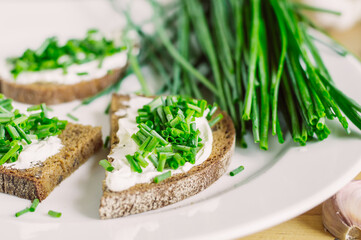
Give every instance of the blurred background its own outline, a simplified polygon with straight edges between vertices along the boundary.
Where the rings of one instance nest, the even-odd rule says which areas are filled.
[[[361,1],[359,0],[303,0],[304,3],[318,7],[332,10],[337,11],[341,13],[341,15],[337,15],[322,13],[309,13],[316,24],[322,27],[335,39],[342,44],[353,53],[359,57],[361,57]]]

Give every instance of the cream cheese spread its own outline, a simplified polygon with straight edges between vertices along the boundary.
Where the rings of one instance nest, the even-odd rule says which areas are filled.
[[[75,84],[84,81],[88,81],[99,78],[103,77],[108,74],[110,70],[116,69],[124,67],[127,63],[127,57],[128,51],[124,50],[108,57],[104,58],[104,59],[100,68],[98,67],[99,63],[99,60],[95,60],[87,63],[81,64],[73,64],[67,68],[67,72],[68,73],[64,74],[62,69],[45,70],[34,72],[21,72],[15,80],[13,76],[10,71],[12,66],[4,62],[4,63],[0,65],[0,78],[6,81],[14,82],[18,84],[46,83],[59,84]],[[80,73],[88,73],[83,75],[77,75]]]
[[[117,135],[119,142],[109,155],[108,157],[115,160],[111,163],[115,169],[111,172],[106,172],[106,186],[112,191],[121,191],[140,183],[149,183],[153,181],[154,177],[162,173],[157,171],[157,170],[151,162],[146,168],[143,168],[143,173],[134,172],[132,171],[128,162],[125,156],[128,154],[134,154],[139,148],[139,147],[130,136],[138,131],[137,124],[135,120],[137,115],[138,115],[137,110],[149,103],[152,99],[133,95],[127,105],[129,105],[125,112],[124,110],[119,110],[116,114],[125,118],[120,118],[118,122],[119,128]],[[197,166],[206,160],[210,155],[212,151],[212,147],[213,137],[211,128],[209,127],[207,119],[204,117],[195,118],[196,126],[200,131],[200,136],[203,140],[203,147],[197,152],[195,165],[187,162],[182,166],[175,170],[171,170],[172,175],[179,173],[184,173],[190,170],[193,166]]]
[[[61,140],[58,136],[51,136],[39,141],[37,140],[32,140],[32,143],[28,145],[24,145],[22,150],[18,157],[17,161],[13,163],[4,163],[2,166],[9,168],[22,169],[27,169],[35,166],[43,162],[48,158],[60,152],[63,146]]]

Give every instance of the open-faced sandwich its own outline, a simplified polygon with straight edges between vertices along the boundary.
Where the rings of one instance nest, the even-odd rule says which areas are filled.
[[[82,99],[94,95],[103,89],[118,81],[127,66],[127,61],[128,48],[119,36],[115,39],[108,39],[96,30],[89,30],[84,39],[71,39],[62,45],[55,36],[45,40],[39,48],[35,50],[27,49],[21,56],[7,59],[6,63],[0,65],[0,83],[2,93],[8,97],[20,102],[31,104],[38,104],[43,103],[50,104],[54,104],[71,101],[77,99]]]
[[[208,106],[207,101],[174,96],[151,98],[132,95],[113,95],[111,106],[111,150],[107,160],[100,161],[106,171],[106,176],[103,182],[103,196],[101,200],[99,212],[101,219],[115,218],[157,209],[177,202],[198,193],[206,188],[225,173],[234,150],[235,142],[235,131],[233,123],[227,113],[218,111],[216,106]]]
[[[32,200],[37,199],[42,200],[46,198],[53,189],[72,173],[102,146],[102,139],[100,127],[94,127],[77,124],[73,124],[55,117],[51,118],[48,115],[47,108],[44,104],[33,106],[28,108],[28,114],[24,114],[13,108],[11,99],[6,99],[1,96],[0,103],[0,192],[14,195],[23,198]]]

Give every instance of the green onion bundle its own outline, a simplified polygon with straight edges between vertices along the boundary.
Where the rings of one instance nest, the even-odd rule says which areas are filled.
[[[33,72],[52,69],[63,69],[65,75],[69,66],[73,64],[81,64],[96,60],[100,61],[98,67],[101,67],[104,58],[127,49],[127,46],[118,46],[114,40],[106,38],[99,33],[98,30],[92,29],[87,32],[84,39],[70,39],[63,45],[61,45],[56,37],[47,38],[37,50],[28,49],[19,57],[9,58],[8,61],[12,67],[11,72],[15,78],[21,73],[27,71]],[[79,72],[78,75],[87,75],[87,72]]]
[[[5,99],[3,95],[0,95],[0,165],[17,161],[19,155],[23,149],[23,145],[30,144],[35,140],[40,140],[50,136],[55,136],[60,134],[65,128],[67,124],[67,121],[59,119],[55,117],[51,118],[48,117],[48,109],[44,104],[33,106],[28,108],[27,111],[31,113],[30,115],[20,113],[19,110],[13,108],[11,99]]]
[[[187,162],[194,164],[196,160],[196,155],[198,151],[203,145],[199,130],[196,125],[195,118],[205,116],[210,120],[209,124],[213,125],[218,121],[222,119],[222,115],[220,114],[212,119],[212,118],[218,107],[209,105],[205,100],[197,100],[189,98],[174,96],[169,96],[165,98],[159,96],[139,110],[136,119],[139,130],[131,136],[140,149],[132,155],[127,155],[126,158],[130,165],[132,170],[139,173],[143,172],[142,168],[146,168],[150,161],[160,173],[165,169],[177,169],[182,166]]]
[[[324,120],[338,118],[344,129],[349,132],[346,116],[361,130],[361,119],[359,114],[361,106],[338,90],[325,66],[309,32],[314,25],[301,13],[301,9],[314,10],[314,8],[294,3],[289,0],[213,0],[209,1],[191,0],[181,0],[169,7],[161,7],[152,1],[156,17],[152,20],[156,26],[156,34],[148,35],[142,31],[140,26],[133,24],[128,16],[129,21],[142,37],[143,49],[140,56],[141,63],[150,65],[166,82],[161,92],[168,92],[202,99],[206,96],[214,96],[213,100],[219,103],[220,107],[228,112],[234,121],[238,138],[245,147],[244,137],[247,127],[251,126],[255,142],[260,144],[260,149],[268,149],[268,136],[270,131],[278,137],[279,143],[283,142],[284,129],[283,122],[287,125],[294,141],[302,145],[315,136],[321,141],[331,133]]]

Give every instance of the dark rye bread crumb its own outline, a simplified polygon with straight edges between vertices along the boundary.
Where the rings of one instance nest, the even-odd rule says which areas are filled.
[[[160,208],[177,202],[194,195],[205,189],[222,176],[226,171],[230,163],[230,159],[234,151],[235,145],[235,131],[232,120],[225,112],[222,112],[224,118],[212,128],[214,141],[212,147],[212,153],[206,161],[199,165],[192,168],[186,173],[177,174],[158,184],[150,183],[138,184],[128,189],[118,192],[114,192],[108,189],[104,179],[103,184],[103,195],[100,204],[99,212],[101,220],[126,216]],[[117,145],[118,141],[116,134],[118,130],[118,118],[114,113],[119,109],[127,107],[124,103],[129,100],[129,96],[113,95],[111,106],[111,149]]]
[[[45,199],[53,189],[72,173],[92,155],[101,148],[102,144],[101,128],[99,127],[86,126],[78,124],[68,123],[67,127],[59,136],[64,146],[59,153],[50,157],[39,166],[28,169],[20,170],[3,167],[5,166],[0,166],[0,192],[14,195],[23,198],[32,200],[38,198],[40,201]]]
[[[14,99],[16,101],[23,102],[29,104],[39,104],[44,103],[49,104],[57,104],[72,101],[76,99],[83,99],[94,95],[102,90],[118,81],[123,73],[126,67],[119,69],[115,69],[103,77],[101,78],[93,79],[89,81],[84,81],[74,84],[60,84],[44,83],[22,84],[16,84],[16,82],[11,82],[0,79],[0,83],[1,91],[6,97]]]

